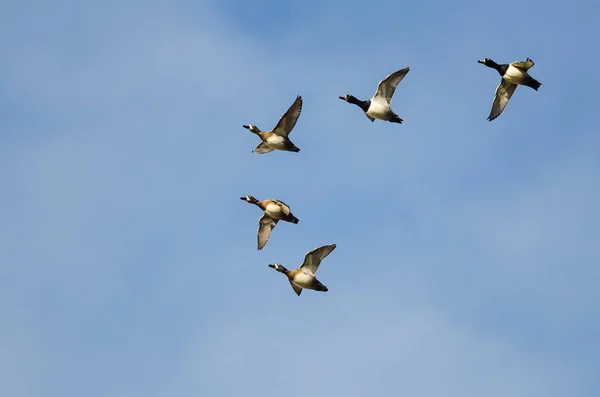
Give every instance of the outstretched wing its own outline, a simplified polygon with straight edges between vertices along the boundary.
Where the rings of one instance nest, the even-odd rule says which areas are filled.
[[[276,225],[278,221],[277,219],[274,219],[265,214],[259,219],[258,232],[257,236],[258,240],[258,250],[260,250],[265,246],[269,239],[272,230]]]
[[[302,289],[302,288],[295,285],[290,279],[289,282],[293,289],[295,293],[299,296],[301,295]]]
[[[512,63],[511,65],[522,70],[526,71],[530,69],[530,68],[534,66],[534,62],[529,58],[526,58],[528,59],[524,62],[517,61]]]
[[[253,153],[260,154],[264,154],[273,151],[273,149],[268,146],[265,142],[261,142],[253,151]]]
[[[316,273],[322,260],[332,252],[336,248],[336,244],[331,244],[314,249],[305,255],[304,261],[300,267],[300,269],[310,275],[315,276]]]
[[[301,112],[302,108],[303,101],[301,96],[297,96],[295,101],[281,118],[278,123],[273,130],[273,132],[279,135],[284,137],[288,137],[290,133],[295,126]]]
[[[488,120],[491,121],[498,117],[503,111],[518,85],[510,83],[504,79],[502,79],[495,92],[494,100],[491,111],[488,117]]]
[[[377,90],[372,100],[384,100],[390,105],[393,96],[398,85],[409,71],[409,67],[406,67],[391,74],[379,82]]]

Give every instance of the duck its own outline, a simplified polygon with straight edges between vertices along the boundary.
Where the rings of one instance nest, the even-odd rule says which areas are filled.
[[[250,195],[245,195],[247,196],[240,197],[240,199],[257,206],[264,211],[263,217],[259,218],[257,236],[258,246],[258,250],[262,250],[269,240],[271,232],[278,222],[280,220],[295,224],[299,223],[299,219],[293,215],[289,206],[280,200],[274,199],[267,199],[260,201]]]
[[[390,107],[393,96],[398,85],[409,71],[409,66],[390,74],[378,83],[377,91],[370,100],[362,101],[350,94],[343,96],[339,96],[339,98],[349,103],[354,104],[361,108],[367,117],[372,122],[376,119],[400,124],[404,121]]]
[[[501,81],[496,89],[493,104],[487,120],[491,121],[497,118],[504,110],[518,85],[527,86],[537,91],[542,84],[528,74],[528,70],[534,66],[534,61],[527,57],[526,61],[516,61],[509,64],[498,64],[489,58],[480,59],[477,62],[494,69],[501,75]]]
[[[279,263],[269,264],[268,266],[286,275],[290,284],[297,296],[301,295],[303,289],[307,289],[324,292],[328,292],[328,288],[319,281],[315,276],[322,260],[326,257],[336,248],[336,244],[329,244],[312,250],[306,254],[303,262],[301,266],[293,270],[289,270]]]
[[[260,154],[265,154],[275,150],[294,152],[300,152],[300,149],[289,139],[289,135],[295,126],[302,109],[303,101],[301,96],[298,94],[294,102],[280,119],[276,126],[270,131],[262,132],[256,125],[250,124],[242,126],[258,136],[262,141],[253,151],[253,153]]]

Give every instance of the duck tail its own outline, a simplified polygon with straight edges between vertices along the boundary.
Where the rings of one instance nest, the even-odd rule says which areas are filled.
[[[530,87],[535,90],[538,91],[538,90],[542,84],[538,81],[535,79],[531,78],[531,80],[529,86]]]
[[[290,213],[289,215],[285,216],[282,220],[295,224],[297,224],[299,221],[299,219],[292,214]]]
[[[394,114],[390,121],[390,122],[402,124],[403,120],[404,119],[400,118],[397,114]]]

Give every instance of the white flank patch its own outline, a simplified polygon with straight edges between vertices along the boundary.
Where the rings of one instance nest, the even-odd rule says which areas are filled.
[[[525,73],[521,70],[511,65],[510,65],[507,70],[503,77],[503,78],[509,82],[514,84],[518,84],[523,81],[523,77],[525,76]]]
[[[386,105],[379,102],[371,102],[370,106],[367,113],[369,115],[372,117],[379,119],[385,119],[389,112],[389,106]]]

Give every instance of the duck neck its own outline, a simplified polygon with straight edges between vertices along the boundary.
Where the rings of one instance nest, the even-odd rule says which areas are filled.
[[[506,71],[508,67],[508,65],[500,65],[495,62],[492,60],[490,60],[488,66],[497,70],[500,75],[503,76]]]
[[[370,106],[370,100],[363,101],[356,98],[352,96],[347,99],[348,102],[354,104],[358,106],[366,113]]]
[[[286,275],[287,276],[289,272],[289,270],[281,265],[280,266],[277,270],[278,271]]]

